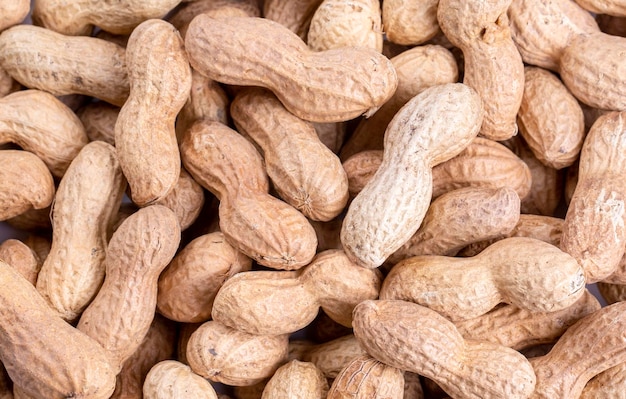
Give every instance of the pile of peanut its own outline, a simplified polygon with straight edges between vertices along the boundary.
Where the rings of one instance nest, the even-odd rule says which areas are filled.
[[[0,398],[63,399],[218,399],[527,399],[626,398],[626,0],[118,0],[0,0],[0,226],[16,235],[0,243]]]

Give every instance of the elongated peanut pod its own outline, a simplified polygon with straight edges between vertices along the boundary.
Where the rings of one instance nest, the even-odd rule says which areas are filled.
[[[537,377],[536,389],[531,399],[562,399],[579,397],[588,381],[596,375],[610,368],[620,364],[626,362],[626,302],[619,302],[600,309],[578,321],[563,334],[547,355],[531,359],[531,363]]]
[[[211,384],[206,380],[193,372],[189,366],[174,360],[165,360],[158,363],[152,367],[146,377],[143,388],[143,397],[146,399],[182,399],[186,398],[207,399],[218,399],[217,394]]]
[[[536,381],[532,367],[526,358],[515,350],[485,341],[464,340],[452,323],[436,312],[420,305],[398,300],[367,300],[356,306],[354,313],[354,328],[355,336],[370,355],[381,362],[393,367],[418,374],[435,381],[452,397],[474,399],[529,398],[533,391]]]
[[[114,233],[107,248],[106,259],[106,276],[103,284],[95,298],[84,311],[76,327],[96,340],[121,364],[133,354],[144,338],[154,317],[157,299],[158,277],[173,257],[180,241],[180,228],[176,217],[170,209],[160,205],[153,205],[141,209],[127,218]]]
[[[496,242],[473,258],[458,258],[438,256],[418,256],[406,259],[395,265],[384,281],[380,295],[380,299],[399,299],[415,302],[438,311],[444,316],[454,321],[469,319],[486,313],[502,301],[532,311],[542,311],[547,312],[561,310],[575,303],[584,294],[585,282],[583,271],[574,258],[551,245],[539,240],[522,237],[513,237]]]
[[[124,48],[101,39],[83,36],[77,37],[66,36],[41,27],[26,25],[17,25],[0,33],[0,65],[16,80],[28,88],[38,89],[49,92],[57,96],[69,94],[82,94],[95,97],[119,106],[123,105],[129,95],[129,86]],[[86,65],[97,65],[97,67],[83,67]]]
[[[260,154],[248,140],[227,126],[218,122],[206,121],[197,121],[186,134],[180,147],[184,165],[194,179],[220,199],[219,212],[220,229],[230,244],[262,265],[278,269],[292,270],[300,268],[309,263],[315,254],[317,243],[315,231],[307,220],[299,211],[282,201],[268,194],[269,183]]]
[[[253,140],[262,150],[268,175],[272,180],[274,187],[283,199],[310,219],[326,221],[333,219],[342,212],[348,201],[348,178],[338,157],[320,141],[312,123],[302,120],[286,110],[277,98],[269,91],[257,88],[241,91],[231,103],[231,114],[235,125],[241,133]]]
[[[363,300],[377,298],[382,276],[379,271],[364,269],[351,262],[341,250],[328,250],[317,255],[309,265],[297,272],[257,271],[238,274],[226,281],[215,297],[212,314],[213,319],[232,328],[254,334],[275,335],[295,332],[311,323],[321,307],[332,319],[345,326],[351,326],[354,306]],[[281,312],[267,312],[262,309],[281,309]],[[263,318],[257,317],[261,312],[265,314]]]
[[[181,161],[175,131],[175,122],[176,116],[185,103],[191,87],[191,71],[183,46],[183,42],[175,28],[170,24],[161,20],[148,20],[136,28],[131,35],[127,48],[127,59],[131,89],[129,98],[120,111],[115,128],[115,141],[124,174],[128,180],[133,202],[141,206],[151,204],[165,197],[173,188],[179,178]],[[169,66],[163,69],[165,63]]]
[[[81,149],[89,141],[82,123],[72,111],[51,94],[37,90],[23,90],[8,95],[0,99],[0,143],[14,142],[25,150],[32,152],[41,158],[48,166],[53,175],[61,177],[71,162]]]
[[[372,179],[350,204],[342,226],[341,239],[346,254],[360,265],[370,268],[379,267],[387,257],[403,245],[418,229],[430,203],[432,191],[432,168],[460,153],[478,133],[483,115],[481,100],[473,89],[459,83],[436,86],[426,89],[403,106],[390,123],[385,134],[385,147],[382,164]]]
[[[149,19],[163,17],[182,0],[151,0],[147,1],[123,0],[112,3],[95,0],[81,0],[70,2],[59,0],[37,0],[34,4],[32,19],[36,24],[66,35],[85,35],[89,36],[93,29],[94,25],[108,32],[116,34],[130,34],[137,25]]]
[[[104,279],[106,249],[114,218],[120,207],[126,184],[114,147],[103,142],[96,141],[85,146],[71,164],[58,187],[52,212],[53,237],[51,250],[42,267],[37,282],[37,289],[50,305],[64,320],[71,321],[76,320],[97,293]]]
[[[12,218],[32,209],[42,209],[48,207],[53,201],[55,190],[53,178],[48,168],[40,158],[30,152],[18,150],[1,150],[0,155],[0,164],[4,165],[0,170],[0,221]]]
[[[20,387],[29,396],[40,398],[61,398],[78,397],[97,399],[108,399],[114,391],[118,364],[109,355],[97,342],[64,321],[53,312],[31,284],[7,264],[0,260],[0,331],[3,338],[0,343],[0,358],[14,384]]]
[[[210,78],[222,83],[265,87],[273,91],[288,110],[303,119],[315,122],[336,122],[349,120],[363,114],[371,115],[392,96],[397,86],[397,77],[391,62],[376,50],[358,47],[349,47],[319,52],[310,51],[305,43],[287,28],[268,19],[243,17],[236,17],[225,19],[214,19],[207,15],[199,15],[190,23],[185,39],[185,44],[192,67]],[[268,56],[280,48],[280,57]],[[245,47],[241,48],[241,43],[246,43]]]
[[[287,357],[288,345],[288,335],[253,335],[227,327],[215,321],[208,321],[200,326],[191,336],[187,345],[186,357],[192,370],[196,373],[212,381],[219,382],[235,386],[243,386],[256,384],[272,376],[277,369],[283,364]]]

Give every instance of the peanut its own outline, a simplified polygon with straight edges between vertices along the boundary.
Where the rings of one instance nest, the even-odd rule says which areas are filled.
[[[175,9],[173,13],[166,18],[169,22],[179,30],[181,37],[185,37],[187,30],[189,24],[193,18],[200,14],[209,14],[214,17],[222,17],[241,16],[260,17],[261,11],[257,0],[197,0],[185,4]]]
[[[306,40],[311,20],[316,10],[323,0],[268,0],[263,2],[263,13],[264,18],[277,22],[286,27],[299,36],[302,40]]]
[[[98,101],[89,103],[77,111],[77,115],[84,126],[85,132],[90,141],[103,141],[111,145],[115,146],[115,125],[119,112],[120,108],[103,101]]]
[[[221,232],[214,232],[194,239],[177,254],[159,278],[157,305],[158,311],[170,319],[181,322],[194,323],[206,321],[210,318],[215,296],[225,281],[240,272],[249,270],[251,266],[251,260],[239,252],[226,242]]]
[[[626,16],[626,3],[622,0],[576,0],[577,3],[584,8],[594,13],[599,14],[606,14],[614,16],[619,16],[623,17]]]
[[[36,0],[34,4],[32,15],[33,21],[38,25],[66,35],[85,35],[89,36],[92,32],[94,25],[106,31],[116,34],[129,34],[139,24],[149,19],[163,17],[182,0],[151,0],[147,1],[123,0],[112,3],[103,2],[95,0],[84,0],[68,2],[61,0]]]
[[[219,122],[205,121],[197,121],[187,133],[180,146],[183,163],[194,179],[220,199],[219,212],[220,229],[230,244],[260,264],[269,267],[283,269],[297,269],[309,263],[315,254],[317,243],[315,232],[304,216],[294,208],[268,194],[269,184],[261,156],[250,142],[233,130]]]
[[[440,31],[439,25],[437,19],[437,7],[440,0],[387,0],[383,2],[382,11],[382,15],[383,23],[388,40],[394,43],[408,45],[416,45],[424,43],[436,36]]]
[[[394,367],[386,365],[367,355],[354,358],[339,374],[335,379],[328,393],[327,399],[369,398],[372,399],[401,399],[404,395],[404,376],[402,371]]]
[[[602,397],[617,399],[626,399],[626,363],[621,363],[602,372],[592,378],[585,386],[581,394],[580,399],[590,399]]]
[[[552,245],[536,239],[521,237],[513,237],[498,241],[473,258],[456,258],[430,255],[418,256],[406,259],[395,265],[385,279],[380,294],[380,299],[400,299],[417,303],[435,310],[453,321],[465,320],[487,313],[502,301],[530,311],[539,312],[553,312],[569,307],[584,294],[585,282],[583,271],[574,258]]]
[[[0,222],[19,215],[31,209],[42,209],[48,207],[52,202],[55,192],[55,188],[53,178],[44,162],[34,154],[26,151],[16,150],[0,150],[0,162],[3,166],[0,170]]]
[[[263,391],[261,399],[326,399],[329,387],[326,379],[324,375],[313,363],[303,362],[296,360],[292,360],[277,369],[272,377],[267,383]]]
[[[49,233],[51,228],[51,220],[50,216],[51,212],[51,204],[46,207],[39,209],[32,208],[16,216],[6,220],[8,224],[17,229],[33,232],[44,232]]]
[[[228,84],[265,87],[273,91],[286,108],[300,118],[314,122],[338,122],[348,120],[363,114],[371,115],[392,96],[397,86],[397,77],[391,62],[377,51],[368,48],[354,47],[335,49],[322,52],[314,52],[308,49],[305,43],[287,28],[268,19],[237,17],[225,19],[215,19],[205,15],[199,15],[190,23],[185,39],[185,43],[191,66],[199,72],[216,81]],[[245,47],[241,48],[241,43],[246,43]],[[205,54],[213,54],[210,58]]]
[[[157,204],[164,205],[173,211],[178,218],[181,231],[185,230],[193,224],[199,216],[204,204],[205,200],[203,188],[192,177],[185,169],[181,167],[179,177],[171,191],[167,195],[155,203]]]
[[[464,340],[452,323],[435,311],[409,302],[394,300],[367,300],[356,306],[354,313],[354,328],[355,336],[370,355],[386,365],[418,374],[436,381],[451,397],[484,399],[493,398],[528,398],[532,394],[536,381],[532,367],[526,358],[515,350],[485,341]]]
[[[181,161],[175,131],[175,122],[176,116],[185,103],[191,89],[191,72],[182,40],[174,27],[165,21],[152,19],[144,22],[134,29],[130,37],[126,52],[130,85],[130,96],[121,109],[115,125],[115,141],[121,166],[128,181],[131,192],[131,199],[140,206],[149,205],[165,197],[173,188],[179,178]],[[168,68],[161,67],[167,62]]]
[[[51,250],[42,266],[37,282],[37,289],[55,311],[65,320],[72,321],[78,317],[97,293],[104,279],[105,271],[105,253],[108,240],[112,232],[113,219],[120,206],[126,183],[114,148],[108,144],[96,141],[86,145],[72,162],[58,187],[52,212],[53,237]]]
[[[152,367],[147,375],[143,388],[143,397],[147,399],[180,399],[193,397],[199,399],[218,399],[217,393],[208,381],[193,372],[190,367],[174,360],[164,360]]]
[[[481,102],[477,94],[470,87],[460,84],[446,84],[429,88],[411,99],[394,117],[386,131],[383,162],[372,179],[350,204],[341,231],[341,240],[347,255],[361,266],[372,268],[378,267],[416,232],[423,219],[430,202],[432,187],[432,168],[460,153],[478,133],[483,113]],[[404,134],[407,129],[414,133],[410,135]]]
[[[0,259],[15,269],[28,281],[35,286],[41,266],[41,263],[38,257],[34,251],[21,241],[16,239],[8,239],[0,244]]]
[[[290,356],[301,361],[310,362],[316,365],[328,379],[336,378],[340,371],[348,365],[353,359],[366,354],[365,350],[361,347],[353,334],[351,334],[320,344],[306,344],[296,341],[290,341]]]
[[[191,336],[187,345],[186,356],[190,366],[194,372],[209,380],[235,386],[252,385],[272,376],[286,359],[288,347],[288,335],[253,335],[227,327],[215,321],[208,321],[200,326]]]
[[[29,13],[31,2],[28,0],[3,0],[0,5],[0,15],[2,16],[0,19],[0,32],[12,26],[23,22]]]
[[[275,335],[292,333],[310,324],[316,316],[320,307],[334,320],[343,325],[350,327],[352,322],[352,311],[357,304],[363,300],[377,298],[382,278],[380,271],[362,268],[350,261],[344,252],[339,250],[328,250],[317,255],[308,266],[298,271],[255,271],[237,274],[225,282],[216,295],[213,305],[212,315],[213,319],[227,326],[252,334]],[[267,312],[272,309],[280,309],[280,312]],[[259,318],[258,314],[264,314],[263,318]]]
[[[102,286],[93,300],[81,315],[77,328],[93,338],[103,346],[120,365],[133,354],[144,338],[148,331],[156,310],[158,276],[172,259],[180,241],[180,230],[176,216],[166,207],[159,205],[153,205],[141,209],[127,218],[115,232],[109,242],[106,252],[106,275]]]
[[[129,86],[124,48],[101,39],[83,36],[79,37],[66,36],[41,27],[26,25],[17,25],[0,33],[0,66],[4,69],[16,80],[28,88],[43,90],[55,95],[82,94],[95,97],[118,106],[123,105],[129,94]]]
[[[295,116],[285,109],[278,99],[269,91],[257,88],[243,90],[236,96],[231,105],[231,114],[235,125],[242,134],[248,137],[261,148],[267,173],[280,197],[312,220],[328,221],[339,215],[347,204],[348,198],[348,179],[338,157],[320,141],[313,125]]]

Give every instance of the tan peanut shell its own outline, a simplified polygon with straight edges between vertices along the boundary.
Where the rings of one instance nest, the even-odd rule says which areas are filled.
[[[372,179],[350,204],[342,226],[341,239],[346,254],[361,266],[372,268],[378,267],[416,232],[420,225],[430,202],[432,189],[432,168],[460,153],[478,133],[482,120],[483,110],[480,99],[474,90],[462,84],[455,83],[435,86],[425,90],[405,104],[391,122],[385,134],[385,147],[382,164]],[[410,135],[405,134],[406,129],[414,133]]]
[[[115,144],[115,125],[120,109],[120,108],[103,101],[96,101],[88,104],[78,110],[77,115],[84,126],[85,132],[90,141],[103,141],[114,146]]]
[[[178,217],[181,230],[185,230],[193,224],[199,216],[204,205],[205,199],[204,192],[202,186],[194,180],[190,174],[185,169],[181,167],[179,177],[176,183],[170,192],[156,203],[170,208]]]
[[[170,319],[181,322],[194,323],[206,321],[210,319],[214,298],[218,291],[227,279],[240,272],[251,270],[251,260],[226,242],[224,235],[220,232],[214,232],[196,238],[186,245],[174,258],[159,278],[157,305],[158,311]]]
[[[329,221],[337,216],[342,212],[348,201],[348,179],[338,157],[320,141],[312,123],[302,120],[286,110],[278,99],[269,91],[257,88],[251,88],[240,92],[232,102],[230,109],[234,124],[241,133],[249,138],[261,148],[267,173],[280,197],[312,220]]]
[[[65,321],[75,321],[97,293],[104,279],[106,250],[112,227],[113,220],[121,204],[126,184],[114,147],[107,143],[96,141],[85,146],[73,161],[59,184],[51,214],[53,229],[52,245],[51,250],[42,266],[37,282],[37,289],[50,305]]]
[[[623,155],[626,144],[626,113],[612,112],[601,117],[596,121],[587,135],[580,154],[578,182],[566,214],[560,248],[574,257],[583,266],[588,283],[597,282],[611,275],[617,268],[626,248],[626,216],[625,212],[626,188],[622,183],[623,174],[626,167],[626,159]]]
[[[217,293],[213,305],[212,315],[213,319],[227,326],[252,334],[275,335],[292,333],[307,326],[315,319],[320,307],[334,320],[343,325],[350,327],[352,322],[352,310],[360,301],[377,298],[382,280],[380,271],[363,268],[354,263],[340,250],[328,250],[316,255],[309,265],[298,271],[254,271],[237,274],[225,282]]]
[[[36,253],[24,243],[17,239],[7,239],[0,244],[0,259],[15,269],[28,281],[35,286],[41,266],[41,263]]]
[[[357,194],[361,192],[368,182],[372,179],[382,163],[383,157],[383,150],[367,150],[355,154],[351,156],[342,163],[343,167],[346,172],[348,179],[348,188],[350,197],[354,198]]]
[[[413,303],[397,300],[362,301],[354,310],[354,326],[355,336],[370,355],[385,364],[406,371],[415,373],[436,381],[451,397],[483,399],[496,398],[529,398],[535,386],[535,376],[532,368],[524,356],[512,349],[485,341],[464,340],[453,324],[435,311]]]
[[[115,232],[109,242],[106,253],[106,276],[102,285],[96,296],[83,313],[76,327],[96,340],[121,364],[133,354],[144,338],[154,317],[157,299],[157,284],[159,275],[173,257],[178,247],[180,239],[180,230],[177,219],[172,211],[162,205],[153,205],[141,209],[127,218]]]
[[[509,20],[512,37],[525,63],[558,72],[560,61],[564,51],[574,37],[591,34],[599,31],[598,25],[592,15],[581,7],[573,0],[512,0],[507,12]]]
[[[597,14],[603,14],[622,17],[626,16],[626,3],[622,0],[576,0],[577,3],[585,9]]]
[[[258,1],[254,0],[197,0],[180,5],[165,19],[178,29],[182,37],[185,37],[188,26],[192,19],[201,14],[209,14],[214,17],[248,16],[255,17],[260,17],[261,12]]]
[[[531,363],[537,378],[536,389],[531,398],[536,399],[555,399],[578,398],[589,380],[600,373],[610,368],[625,362],[626,354],[626,344],[624,323],[626,322],[626,302],[620,302],[602,308],[591,314],[581,319],[569,328],[559,339],[547,355],[531,359]]]
[[[186,398],[209,399],[218,399],[217,394],[211,384],[206,380],[193,372],[189,366],[174,360],[165,360],[158,363],[151,368],[146,378],[143,388],[143,398],[148,399],[182,399]]]
[[[31,4],[31,1],[27,0],[3,0],[0,4],[0,32],[12,26],[23,22],[29,13]]]
[[[389,257],[387,261],[392,264],[409,257],[419,255],[438,255],[455,256],[458,251],[471,243],[501,236],[510,232],[518,222],[520,215],[520,201],[515,190],[508,188],[478,188],[469,187],[451,191],[442,195],[431,203],[419,229],[401,248]]]
[[[585,386],[580,396],[580,399],[607,398],[620,399],[626,399],[626,362],[619,364],[604,371],[592,378]]]
[[[578,100],[592,107],[608,110],[626,111],[626,101],[623,94],[626,90],[626,84],[623,78],[626,74],[626,38],[608,35],[601,32],[577,36],[571,40],[562,55],[559,72],[566,86]]]
[[[205,15],[199,15],[190,23],[185,39],[185,44],[191,65],[194,69],[214,80],[228,84],[265,87],[273,91],[288,110],[303,119],[315,122],[337,122],[352,119],[363,114],[371,115],[392,96],[397,86],[397,77],[391,62],[384,56],[375,50],[357,47],[342,48],[320,52],[311,52],[303,41],[285,27],[268,19],[237,17],[225,19],[215,19]],[[275,53],[280,47],[280,55]],[[246,43],[245,47],[241,47],[241,43]],[[206,54],[213,54],[209,59]]]
[[[6,70],[0,67],[0,97],[3,97],[13,92],[21,90],[22,86],[9,75]]]
[[[126,52],[130,86],[130,96],[121,109],[115,125],[115,141],[121,165],[130,187],[132,200],[141,207],[158,201],[167,195],[173,188],[179,178],[181,161],[175,131],[175,122],[176,116],[185,103],[191,89],[191,71],[182,41],[176,29],[170,24],[161,20],[152,19],[140,24],[130,36]],[[169,66],[163,69],[164,62]]]
[[[256,335],[250,334],[224,326],[216,321],[208,321],[200,326],[191,336],[187,345],[186,356],[190,366],[194,372],[209,380],[235,386],[252,385],[272,376],[276,370],[283,364],[287,357],[288,345],[288,335]]]
[[[348,2],[340,0],[324,0],[317,8],[311,20],[306,40],[309,48],[315,51],[323,51],[337,48],[353,46],[366,47],[382,52],[383,44],[383,37],[381,8],[379,0],[352,0]]]
[[[270,20],[277,22],[286,27],[299,36],[302,40],[306,40],[311,20],[316,10],[323,0],[268,0],[263,2],[263,17]]]
[[[328,379],[336,378],[340,371],[348,365],[353,359],[366,354],[366,353],[352,333],[321,344],[309,344],[307,345],[297,341],[290,341],[290,350],[299,344],[301,345],[299,352],[294,350],[293,358],[303,361],[315,364],[323,373]]]
[[[513,237],[504,239],[493,244],[473,258],[457,258],[431,255],[417,256],[403,260],[394,266],[384,280],[380,293],[380,299],[395,299],[412,301],[435,310],[452,321],[466,320],[486,313],[502,302],[509,303],[530,311],[539,312],[551,312],[561,310],[570,306],[584,294],[585,282],[583,271],[574,258],[552,245],[536,239],[521,237]]]
[[[51,211],[51,204],[46,207],[39,209],[31,208],[24,212],[14,217],[7,219],[6,222],[11,226],[17,229],[32,232],[41,232],[50,233],[51,227],[51,219],[50,215]]]
[[[156,18],[161,18],[181,2],[178,0],[123,0],[112,3],[95,0],[82,0],[67,2],[60,0],[37,0],[34,4],[32,19],[36,24],[60,33],[68,35],[91,35],[94,25],[113,34],[130,34],[136,26],[149,19]]]
[[[382,16],[383,24],[387,39],[394,43],[405,45],[416,45],[423,44],[437,35],[440,31],[439,25],[437,19],[437,7],[440,0],[386,0],[382,6]]]
[[[372,116],[361,120],[348,140],[341,150],[341,159],[345,161],[351,156],[359,152],[372,149],[382,150],[385,131],[389,123],[400,108],[413,97],[429,87],[441,84],[458,82],[458,67],[453,55],[447,48],[437,45],[423,45],[414,47],[404,51],[390,59],[396,71],[398,78],[398,87],[392,97]]]
[[[56,315],[37,292],[34,286],[8,265],[0,260],[0,331],[3,338],[0,343],[0,358],[14,384],[19,387],[28,395],[35,397],[57,399],[76,397],[96,399],[108,399],[114,390],[118,365],[96,341],[76,329]]]
[[[584,295],[572,305],[559,311],[551,312],[533,312],[519,308],[513,305],[503,305],[481,316],[467,320],[454,323],[460,333],[467,339],[491,341],[517,350],[521,350],[532,346],[554,342],[572,325],[580,319],[600,309],[601,305],[595,297],[586,289]]]
[[[524,92],[521,105],[517,119],[521,135],[525,140],[536,157],[543,163],[556,169],[560,169],[570,166],[578,157],[585,136],[584,119],[582,110],[576,99],[556,76],[548,71],[540,68],[527,66],[524,70],[525,74]]]
[[[37,90],[22,90],[8,95],[0,99],[0,143],[12,142],[17,144],[23,149],[34,153],[46,163],[52,174],[58,177],[62,176],[72,160],[88,141],[83,125],[76,115],[66,106],[51,94]]]
[[[276,371],[265,386],[261,399],[326,399],[329,387],[325,376],[313,363],[307,362],[301,362],[297,360],[293,360],[280,367]]]
[[[176,328],[175,323],[157,314],[152,322],[148,331],[145,337],[140,345],[130,358],[124,363],[120,372],[117,377],[116,389],[110,399],[129,399],[133,397],[141,397],[142,390],[145,378],[152,367],[158,362],[169,359],[173,356],[175,350]]]
[[[77,37],[66,36],[41,27],[26,25],[17,25],[0,33],[0,66],[4,69],[16,80],[28,88],[37,89],[49,92],[54,95],[81,94],[92,96],[118,106],[123,105],[129,94],[129,86],[124,48],[101,39],[83,36]]]
[[[0,170],[0,221],[15,217],[31,209],[42,209],[48,207],[53,201],[55,190],[53,178],[48,168],[40,158],[30,152],[19,150],[0,150],[0,162],[3,166]]]
[[[329,399],[364,399],[368,398],[373,399],[402,399],[404,396],[404,376],[402,371],[394,367],[386,365],[367,355],[354,359],[344,368],[334,380],[327,397]]]
[[[317,239],[313,228],[302,214],[284,202],[268,194],[269,184],[261,156],[250,142],[229,127],[218,122],[208,121],[198,121],[189,130],[180,146],[182,159],[185,167],[195,180],[219,198],[219,219],[220,229],[230,244],[262,265],[279,269],[298,269],[309,263],[315,254]]]
[[[482,137],[477,137],[462,151],[455,157],[433,168],[433,198],[437,198],[444,193],[456,189],[469,186],[476,187],[509,187],[514,189],[522,201],[529,193],[532,186],[532,176],[529,167],[517,156],[502,144]]]

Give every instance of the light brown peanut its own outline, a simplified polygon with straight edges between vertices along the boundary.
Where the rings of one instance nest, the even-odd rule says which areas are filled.
[[[624,324],[626,320],[626,302],[620,302],[605,307],[581,319],[568,329],[559,339],[547,355],[530,359],[537,378],[536,389],[531,398],[536,399],[556,399],[575,398],[579,397],[588,381],[596,375],[610,368],[625,362],[626,354],[626,344]]]
[[[406,259],[395,265],[385,279],[380,294],[380,299],[397,299],[411,301],[433,309],[453,321],[466,320],[486,313],[500,303],[505,302],[530,311],[541,312],[551,312],[560,310],[570,306],[584,294],[585,282],[583,271],[574,258],[552,245],[536,239],[521,237],[512,237],[496,242],[479,254],[471,258],[458,258],[430,255],[418,256]]]
[[[178,29],[184,39],[189,24],[193,18],[200,14],[209,14],[214,17],[248,16],[253,17],[260,17],[261,12],[258,1],[254,0],[198,0],[184,4],[176,8],[173,13],[166,18],[170,23]]]
[[[207,15],[199,15],[190,23],[185,39],[185,44],[192,68],[216,81],[228,84],[265,87],[273,91],[286,108],[300,118],[314,122],[337,122],[349,120],[363,114],[371,115],[392,96],[397,86],[397,77],[391,62],[384,56],[375,50],[359,47],[342,48],[320,52],[311,52],[303,41],[285,27],[268,19],[237,17],[225,19],[214,19]],[[205,54],[213,54],[209,61]],[[246,47],[241,47],[241,43],[246,43]]]
[[[355,336],[370,355],[384,364],[421,375],[437,382],[452,397],[481,399],[496,398],[529,398],[535,386],[535,377],[532,367],[523,355],[512,349],[485,341],[465,340],[450,321],[431,309],[413,303],[396,300],[367,300],[356,306],[354,314],[354,326]]]
[[[527,66],[524,70],[525,79],[523,96],[517,119],[521,135],[529,146],[535,156],[543,163],[556,169],[560,169],[572,165],[578,157],[585,136],[584,119],[582,110],[577,100],[557,77],[548,71],[540,68]]]
[[[180,322],[193,323],[206,321],[210,318],[215,296],[220,288],[227,279],[242,271],[248,271],[251,267],[251,260],[227,243],[221,231],[208,234],[197,237],[178,253],[159,278],[157,308],[159,312],[169,318]]]
[[[134,29],[129,39],[126,53],[130,85],[130,96],[121,109],[115,125],[115,141],[121,165],[130,187],[132,200],[141,207],[158,201],[167,195],[173,188],[179,178],[181,161],[175,131],[175,122],[176,116],[185,103],[191,89],[191,71],[182,41],[176,29],[165,21],[152,19],[144,22]],[[167,63],[168,68],[163,68],[163,63]]]
[[[193,224],[199,216],[204,205],[205,199],[203,188],[192,177],[185,169],[181,167],[179,177],[171,191],[164,197],[155,203],[168,207],[177,215],[180,225],[181,231],[185,230]]]
[[[437,10],[437,19],[442,30],[451,43],[462,50],[464,62],[464,73],[463,82],[474,89],[480,96],[483,101],[485,112],[480,134],[485,137],[496,140],[505,140],[517,134],[516,118],[522,99],[524,87],[524,68],[522,59],[512,39],[506,12],[512,0],[501,0],[488,3],[475,3],[462,0],[440,0]]]
[[[15,269],[28,281],[35,286],[41,266],[41,263],[36,253],[24,243],[22,241],[15,239],[7,239],[0,244],[0,259]]]
[[[302,120],[286,110],[278,99],[270,91],[258,88],[251,88],[240,92],[233,101],[230,109],[234,124],[241,133],[249,138],[261,148],[267,173],[280,197],[312,220],[329,221],[337,216],[342,212],[348,201],[348,178],[338,157],[320,141],[312,123]]]
[[[108,399],[115,388],[115,377],[117,373],[117,364],[97,342],[64,321],[53,312],[33,286],[16,271],[4,262],[0,261],[0,330],[3,338],[0,342],[0,358],[14,384],[22,389],[27,395],[39,398],[61,399],[74,396],[95,399]]]
[[[235,386],[252,385],[272,376],[277,369],[286,361],[288,348],[288,335],[256,335],[250,334],[224,326],[216,321],[208,321],[199,327],[191,336],[187,346],[186,357],[192,370],[203,377],[213,381]]]
[[[212,121],[198,121],[189,130],[180,146],[182,158],[185,167],[197,182],[217,196],[220,200],[219,211],[219,221],[220,229],[230,244],[260,264],[277,269],[297,269],[309,263],[315,254],[317,239],[314,230],[303,215],[294,208],[282,201],[269,195],[269,183],[261,156],[250,142],[228,126]]]
[[[23,22],[29,13],[31,4],[31,1],[27,0],[3,0],[0,4],[0,32],[12,26]]]
[[[412,98],[394,117],[385,133],[385,147],[382,164],[372,179],[350,204],[342,226],[341,239],[346,254],[358,264],[370,268],[378,267],[416,232],[424,217],[431,199],[433,167],[457,155],[477,136],[482,120],[483,110],[480,99],[474,90],[462,84],[435,85]],[[406,129],[413,131],[412,135],[403,134]]]
[[[275,335],[292,333],[310,324],[316,316],[320,307],[334,320],[343,325],[350,327],[352,322],[352,311],[357,304],[363,300],[377,298],[382,278],[380,271],[363,268],[355,264],[340,250],[330,250],[317,254],[309,265],[298,271],[255,271],[240,273],[227,280],[217,293],[213,305],[212,318],[227,326],[252,334]],[[281,311],[272,312],[275,308]]]
[[[263,17],[279,23],[298,35],[302,40],[306,40],[311,20],[316,10],[323,0],[268,0],[263,2]]]
[[[503,305],[481,316],[455,323],[458,330],[466,339],[491,341],[514,349],[519,350],[542,344],[554,343],[568,328],[580,319],[600,309],[601,305],[595,297],[586,289],[584,295],[572,305],[559,311],[551,312],[533,312],[519,308],[513,305]]]
[[[50,215],[51,211],[51,204],[46,207],[39,209],[32,208],[16,216],[6,220],[8,224],[17,229],[32,232],[43,232],[47,234],[51,232],[51,219]]]
[[[31,209],[42,209],[48,207],[53,201],[55,190],[53,178],[44,162],[38,157],[32,153],[20,150],[0,150],[0,164],[4,165],[0,170],[0,221],[15,217]]]
[[[12,93],[0,99],[0,143],[14,142],[22,148],[35,154],[44,161],[54,176],[61,177],[65,172],[73,158],[77,155],[81,148],[89,142],[81,121],[70,109],[49,93],[37,90],[24,90]]]
[[[103,142],[96,141],[85,146],[72,162],[58,187],[51,215],[53,228],[52,246],[50,252],[42,266],[37,282],[37,289],[50,305],[64,320],[71,321],[77,319],[99,290],[105,276],[105,259],[107,243],[112,231],[113,219],[121,204],[126,184],[114,147]]]
[[[626,16],[626,3],[622,0],[576,0],[577,3],[585,9],[597,14],[605,14],[615,16],[619,16],[623,17]]]
[[[301,362],[297,360],[292,360],[276,370],[274,374],[266,384],[261,399],[323,399],[327,398],[328,388],[328,383],[324,375],[313,363],[307,362]]]
[[[404,395],[404,376],[402,371],[394,367],[386,365],[367,355],[354,358],[339,374],[335,379],[328,393],[327,399],[364,399],[368,398],[375,399],[402,399]]]
[[[382,53],[383,41],[383,36],[381,10],[380,2],[376,0],[355,0],[348,2],[340,0],[323,0],[316,10],[312,17],[307,35],[307,43],[310,49],[317,51],[323,51],[342,47],[357,46],[371,48]]]
[[[124,105],[129,93],[129,86],[124,48],[101,39],[83,36],[79,37],[66,36],[41,27],[26,25],[17,25],[0,33],[0,66],[4,69],[16,80],[28,88],[44,90],[58,96],[69,94],[82,94],[95,97],[118,106]]]
[[[613,112],[598,118],[587,135],[580,154],[578,182],[566,214],[560,246],[562,250],[569,253],[583,266],[588,283],[597,282],[611,275],[617,268],[626,248],[626,212],[625,207],[626,193],[622,178],[626,164],[626,160],[623,156],[626,143],[626,113]]]
[[[94,0],[83,0],[68,2],[60,0],[36,0],[34,4],[32,15],[34,23],[57,32],[67,35],[84,35],[89,36],[95,26],[115,34],[129,34],[139,24],[149,19],[163,17],[178,4],[181,0],[145,0],[141,1],[133,0],[121,0],[113,3]]]
[[[193,397],[199,399],[218,399],[217,394],[211,384],[206,380],[193,372],[189,366],[174,360],[164,360],[152,367],[147,375],[143,388],[143,397],[146,399],[180,399]]]
[[[382,16],[384,29],[388,40],[394,43],[408,45],[416,45],[424,43],[436,36],[440,31],[439,25],[437,19],[437,7],[440,0],[386,0],[382,6]]]
[[[177,218],[170,209],[160,205],[153,205],[141,209],[127,218],[115,232],[109,242],[106,252],[106,276],[102,285],[96,296],[83,313],[78,323],[77,328],[96,340],[121,364],[135,352],[148,332],[156,308],[158,276],[173,257],[180,241],[180,231]]]
[[[506,235],[514,228],[520,218],[520,201],[515,191],[509,188],[501,188],[497,189],[468,187],[452,191],[442,195],[432,202],[419,229],[403,246],[386,259],[391,264],[396,263],[403,259],[418,255],[436,255],[455,256],[458,251],[471,243]]]
[[[353,334],[351,334],[320,344],[307,344],[300,341],[290,341],[290,357],[315,364],[323,373],[329,379],[336,378],[340,371],[348,365],[352,359],[367,354],[356,339]]]
[[[85,127],[85,132],[90,141],[103,141],[111,145],[115,146],[115,125],[119,112],[120,108],[103,101],[96,101],[88,104],[78,110],[77,115]]]

